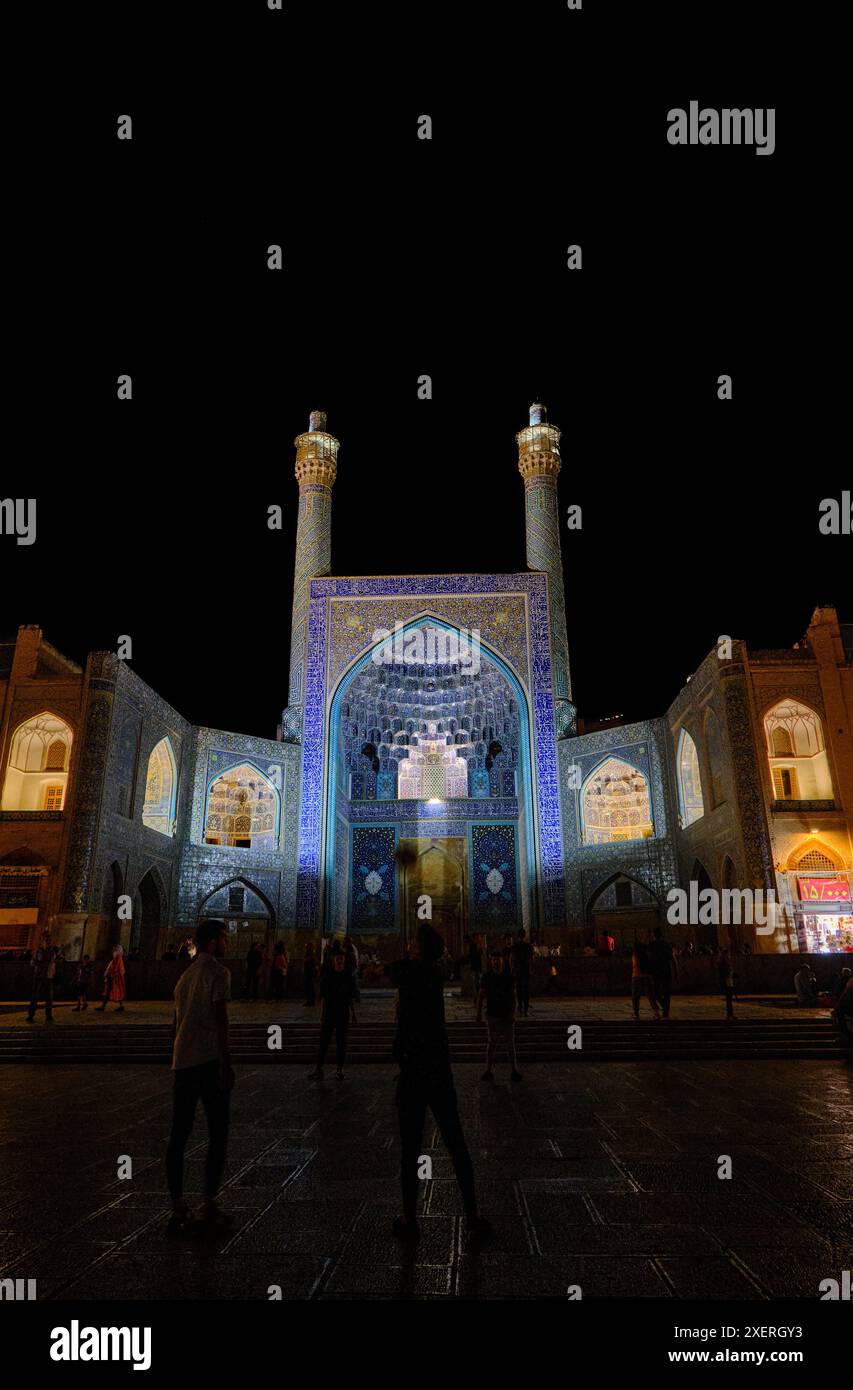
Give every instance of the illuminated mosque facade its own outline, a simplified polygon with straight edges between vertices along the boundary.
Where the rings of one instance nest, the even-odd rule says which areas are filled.
[[[384,956],[396,952],[425,895],[454,955],[465,933],[527,929],[532,938],[578,946],[609,933],[623,943],[663,920],[669,890],[689,885],[775,890],[784,910],[772,938],[755,939],[750,927],[697,929],[710,943],[739,944],[745,932],[755,950],[829,949],[853,937],[850,902],[853,798],[853,630],[830,608],[817,608],[805,638],[788,651],[750,652],[742,641],[714,647],[663,716],[636,723],[579,724],[572,699],[558,505],[560,431],[537,404],[516,440],[524,493],[527,569],[520,573],[331,577],[331,513],[339,446],[319,411],[295,442],[299,495],[288,701],[275,739],[192,726],[112,652],[91,653],[83,670],[52,647],[35,626],[0,647],[2,715],[0,833],[0,951],[31,946],[45,924],[71,949],[97,954],[119,939],[152,957],[189,933],[201,913],[227,918],[237,956],[255,939],[300,941],[348,929]]]

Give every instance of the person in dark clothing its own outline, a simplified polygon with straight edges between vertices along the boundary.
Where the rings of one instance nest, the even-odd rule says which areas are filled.
[[[631,990],[633,1017],[638,1021],[640,1017],[640,1001],[644,996],[648,998],[655,1020],[660,1020],[660,1015],[651,968],[648,945],[636,939],[632,948],[631,963],[632,976],[631,981]]]
[[[354,943],[351,938],[347,935],[344,940],[345,966],[353,981],[355,1002],[360,1002],[361,997],[359,983],[359,967],[360,963],[358,953]]]
[[[846,990],[847,984],[853,974],[850,967],[844,967],[835,974],[828,988],[828,992],[833,1002],[833,1006],[839,1001]]]
[[[526,939],[526,932],[522,927],[517,933],[515,942],[512,948],[512,967],[515,980],[519,1014],[525,1018],[529,1012],[530,990],[530,977],[532,954],[532,948]]]
[[[542,956],[546,961],[547,982],[546,993],[560,995],[557,959],[553,945],[549,948],[543,948]]]
[[[662,930],[659,926],[653,929],[653,940],[648,947],[648,960],[652,976],[654,994],[660,1004],[664,1019],[669,1019],[670,1012],[673,978],[677,979],[678,973],[672,946],[663,939]]]
[[[258,1000],[260,972],[263,964],[263,956],[256,943],[253,941],[246,957],[246,969],[244,995],[245,1000]]]
[[[305,996],[304,1006],[313,1008],[316,1000],[316,983],[319,970],[312,943],[307,943],[305,949],[305,955],[303,965],[303,984]]]
[[[336,1040],[336,1075],[339,1080],[343,1079],[343,1066],[345,1058],[347,1033],[350,1021],[357,1022],[355,1011],[356,988],[353,976],[346,967],[346,956],[343,948],[337,947],[332,956],[332,969],[322,974],[320,990],[322,1002],[321,1031],[317,1066],[308,1079],[322,1080],[324,1061],[333,1032]]]
[[[805,965],[794,975],[794,986],[798,1001],[803,1007],[816,1007],[819,1002],[817,980],[815,973],[809,966]]]
[[[88,1008],[88,994],[91,984],[93,973],[93,964],[88,954],[83,956],[76,969],[75,976],[75,991],[77,1002],[72,1011],[80,1011]]]
[[[483,964],[482,952],[477,934],[470,936],[468,956],[468,964],[471,974],[472,991],[475,1009],[476,1007]]]
[[[172,1063],[174,1081],[172,1125],[166,1155],[166,1173],[173,1210],[165,1233],[170,1236],[183,1235],[189,1228],[189,1209],[183,1195],[184,1155],[193,1127],[197,1104],[200,1099],[207,1119],[209,1143],[205,1166],[204,1197],[200,1215],[202,1222],[223,1226],[229,1219],[215,1202],[225,1167],[230,1116],[230,1094],[235,1078],[228,1046],[228,1003],[230,999],[230,973],[222,963],[227,947],[226,922],[216,919],[203,919],[196,930],[196,955],[175,986],[175,1018]]]
[[[505,933],[503,937],[503,943],[501,949],[507,971],[511,971],[512,967],[513,949],[513,941],[511,933]]]
[[[733,1006],[734,990],[734,981],[733,970],[728,950],[724,949],[721,953],[718,965],[718,977],[721,990],[725,997],[726,1005],[726,1017],[727,1021],[733,1020],[734,1016]]]
[[[33,1022],[37,1010],[39,995],[44,992],[46,1022],[50,1023],[53,1019],[53,1002],[54,984],[57,968],[57,949],[52,945],[49,929],[43,932],[41,945],[34,953],[32,959],[32,982],[31,997],[26,1022]]]
[[[833,1016],[842,1039],[848,1047],[853,1048],[853,978],[848,974],[845,987],[833,1010]]]
[[[277,1002],[283,1001],[289,964],[287,953],[283,942],[279,942],[275,945],[270,975],[270,997]]]
[[[492,1225],[478,1215],[473,1168],[460,1120],[451,1066],[444,1011],[444,991],[438,965],[445,947],[441,937],[430,925],[422,924],[416,937],[407,944],[407,958],[389,965],[388,972],[398,991],[397,1020],[393,1057],[400,1067],[396,1096],[401,1136],[401,1179],[403,1214],[393,1222],[394,1233],[402,1240],[417,1240],[421,1232],[417,1221],[418,1167],[427,1108],[432,1113],[451,1158],[463,1201],[467,1231],[482,1238],[490,1233]]]
[[[321,980],[334,969],[334,955],[339,951],[344,951],[344,947],[343,943],[340,939],[336,938],[327,943],[322,952],[320,970]]]
[[[493,1077],[492,1067],[496,1048],[500,1042],[506,1045],[511,1067],[512,1080],[522,1080],[517,1064],[514,1037],[515,993],[515,982],[501,952],[493,951],[489,969],[482,977],[478,1005],[477,1022],[481,1023],[483,1006],[486,1006],[488,1035],[486,1065],[482,1080],[492,1081]]]

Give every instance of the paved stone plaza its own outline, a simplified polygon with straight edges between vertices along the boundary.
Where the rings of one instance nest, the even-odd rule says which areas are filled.
[[[429,1123],[423,1138],[434,1176],[423,1185],[422,1241],[412,1252],[399,1247],[389,1229],[397,1204],[398,1151],[392,1065],[354,1067],[343,1082],[311,1083],[299,1067],[239,1069],[223,1201],[234,1221],[226,1233],[176,1243],[167,1239],[163,1163],[170,1113],[170,1077],[165,1068],[145,1066],[4,1066],[0,1104],[0,1277],[36,1277],[40,1298],[265,1298],[274,1283],[286,1298],[416,1298],[564,1296],[569,1284],[580,1284],[585,1298],[816,1297],[818,1282],[853,1264],[853,1070],[849,1063],[749,1061],[528,1066],[523,1083],[509,1084],[503,1063],[492,1086],[480,1081],[480,1066],[455,1067],[461,1110],[475,1165],[483,1210],[495,1223],[494,1239],[479,1251],[467,1242],[448,1158]],[[188,1152],[188,1188],[199,1192],[205,1131],[199,1112],[197,1141]],[[116,1180],[120,1154],[133,1159],[133,1179]],[[717,1178],[719,1154],[733,1158],[732,1180]]]

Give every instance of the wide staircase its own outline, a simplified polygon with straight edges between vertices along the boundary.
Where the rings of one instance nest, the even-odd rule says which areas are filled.
[[[853,1051],[843,1045],[828,1016],[811,1019],[726,1020],[604,1021],[537,1020],[531,1017],[516,1024],[516,1042],[519,1064],[540,1063],[623,1062],[743,1059],[853,1059]],[[0,1062],[61,1064],[94,1063],[169,1063],[171,1051],[171,1027],[162,1023],[114,1023],[101,1027],[54,1024],[47,1026],[40,1021],[36,1025],[0,1027]],[[232,1059],[237,1065],[292,1064],[310,1069],[316,1058],[319,1030],[316,1020],[282,1023],[281,1048],[271,1047],[267,1024],[232,1021],[230,1033]],[[393,1021],[362,1021],[349,1029],[347,1065],[392,1062]],[[485,1028],[472,1020],[447,1022],[453,1062],[482,1064],[486,1039]],[[570,1030],[579,1026],[581,1046],[569,1046]],[[334,1060],[334,1041],[329,1050],[328,1066]]]

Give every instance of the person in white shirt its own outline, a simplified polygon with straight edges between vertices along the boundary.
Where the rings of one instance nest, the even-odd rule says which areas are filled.
[[[173,1049],[174,1097],[172,1126],[166,1156],[166,1169],[173,1210],[166,1234],[181,1234],[191,1215],[183,1196],[184,1151],[192,1130],[198,1101],[202,1101],[208,1125],[209,1139],[201,1220],[220,1223],[227,1220],[215,1201],[225,1164],[230,1110],[230,1092],[235,1081],[229,1058],[227,1005],[230,998],[230,973],[221,962],[227,946],[227,929],[224,920],[202,919],[196,932],[196,955],[175,986],[175,1028]]]

